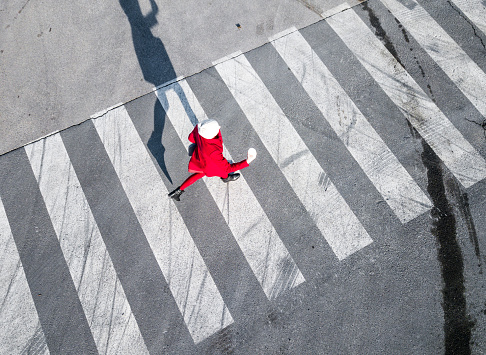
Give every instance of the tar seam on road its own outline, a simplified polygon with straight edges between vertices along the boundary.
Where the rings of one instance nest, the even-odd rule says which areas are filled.
[[[456,220],[446,195],[440,159],[422,138],[423,151],[422,160],[427,170],[428,185],[427,190],[434,204],[431,214],[434,219],[431,233],[437,238],[438,246],[438,259],[440,264],[443,282],[443,301],[442,305],[444,313],[445,354],[471,354],[470,344],[471,334],[474,323],[469,320],[467,315],[464,280],[464,268],[461,250],[456,237]],[[419,136],[417,132],[413,132],[415,136]]]
[[[369,7],[367,1],[361,5],[363,10],[367,11],[369,18],[371,24],[375,30],[375,34],[382,42],[388,50],[398,62],[402,67],[404,67],[393,44],[381,24],[380,21],[371,8]]]

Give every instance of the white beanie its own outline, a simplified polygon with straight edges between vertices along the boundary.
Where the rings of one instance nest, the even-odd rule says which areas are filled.
[[[218,122],[212,119],[208,119],[198,124],[198,131],[199,135],[206,139],[211,139],[215,137],[218,133],[220,129]]]

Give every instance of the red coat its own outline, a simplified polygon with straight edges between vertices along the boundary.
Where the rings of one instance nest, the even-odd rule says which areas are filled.
[[[196,144],[195,148],[189,163],[188,169],[190,173],[202,172],[207,176],[218,176],[223,178],[227,177],[229,173],[248,167],[249,165],[246,160],[231,164],[223,157],[223,142],[220,130],[214,139],[206,139],[199,135],[197,124],[193,130],[189,135],[189,141]]]

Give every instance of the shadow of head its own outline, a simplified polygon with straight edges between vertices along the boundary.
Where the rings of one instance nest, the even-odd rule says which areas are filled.
[[[152,83],[154,86],[158,86],[177,77],[162,40],[153,35],[151,29],[158,24],[156,16],[159,11],[159,8],[154,0],[150,0],[151,8],[150,12],[146,15],[143,14],[138,0],[118,0],[131,26],[132,38],[136,55],[145,81]]]

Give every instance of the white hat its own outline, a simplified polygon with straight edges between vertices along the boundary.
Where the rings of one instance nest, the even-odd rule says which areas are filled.
[[[215,137],[218,133],[220,129],[218,122],[212,119],[208,119],[198,124],[198,131],[199,135],[206,139],[211,139]]]

